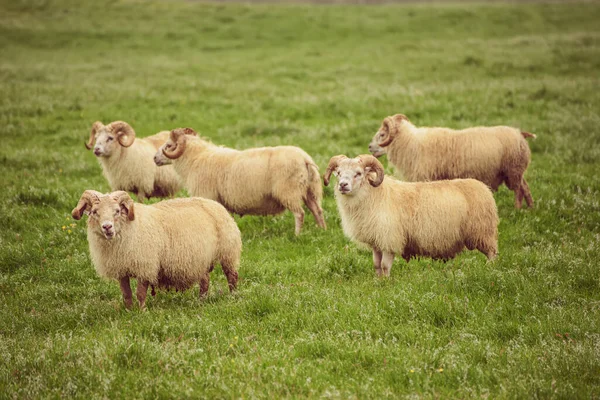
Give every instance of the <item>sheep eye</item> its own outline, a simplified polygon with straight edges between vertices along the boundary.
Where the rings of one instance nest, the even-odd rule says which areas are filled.
[[[96,216],[97,215],[97,211],[96,210],[92,210],[91,213],[91,215]]]
[[[360,177],[362,175],[361,172],[357,172],[355,176],[356,177]]]
[[[115,138],[112,137],[109,137],[108,136],[107,141],[111,141]]]

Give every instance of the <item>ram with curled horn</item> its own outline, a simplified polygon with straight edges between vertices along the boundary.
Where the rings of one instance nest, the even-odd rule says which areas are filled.
[[[167,200],[150,205],[134,203],[127,192],[121,191],[106,194],[86,189],[72,212],[73,219],[79,220],[83,214],[87,214],[87,236],[92,263],[99,275],[119,282],[126,308],[131,308],[133,304],[130,278],[138,280],[136,293],[140,308],[144,309],[148,287],[185,290],[198,283],[201,297],[206,296],[209,288],[209,275],[216,263],[220,264],[226,277],[230,291],[234,291],[237,286],[239,264],[242,246],[240,232],[234,220],[222,205],[210,200],[198,198],[187,198]]]
[[[209,141],[197,136],[192,128],[179,128],[171,131],[169,139],[155,154],[154,159],[157,166],[172,165],[181,177],[185,188],[193,196],[208,198],[220,202],[231,212],[241,215],[275,215],[287,210],[293,213],[295,220],[295,234],[299,235],[304,222],[304,204],[311,211],[319,227],[326,228],[322,207],[322,188],[317,166],[309,155],[300,148],[293,146],[262,147],[244,150],[237,150],[215,145]]]
[[[127,123],[123,121],[115,121],[107,125],[97,121],[92,126],[89,139],[85,144],[86,148],[93,151],[99,162],[112,190],[121,190],[133,192],[141,202],[150,197],[168,197],[172,196],[181,189],[181,183],[179,178],[172,167],[161,169],[157,168],[153,161],[153,156],[159,147],[167,141],[169,135],[169,131],[162,131],[155,135],[143,138],[137,138],[134,129]]]
[[[385,176],[383,166],[373,155],[361,155],[352,159],[342,156],[332,157],[328,171],[329,176],[334,170],[337,177],[335,196],[345,235],[358,244],[369,246],[372,250],[375,269],[379,276],[388,276],[395,256],[400,254],[407,262],[413,257],[430,257],[436,259],[451,259],[465,248],[470,250],[477,249],[491,260],[496,257],[498,250],[497,237],[498,217],[495,202],[490,189],[481,182],[471,179],[462,179],[433,182],[406,183]],[[326,173],[324,182],[328,183],[329,177]]]
[[[528,207],[533,207],[533,198],[524,175],[531,161],[531,152],[526,139],[537,136],[509,126],[481,126],[457,130],[443,127],[418,127],[411,123],[405,115],[397,114],[385,118],[369,145],[369,151],[377,157],[387,154],[387,158],[404,180],[413,182],[471,178],[479,180],[495,191],[504,183],[515,195],[515,208],[521,208],[524,199]]]

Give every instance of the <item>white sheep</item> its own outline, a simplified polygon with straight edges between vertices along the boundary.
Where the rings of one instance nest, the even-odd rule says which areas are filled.
[[[515,192],[515,207],[521,208],[523,196],[530,208],[534,205],[529,186],[523,176],[530,162],[531,154],[526,138],[537,136],[508,126],[477,127],[460,130],[434,127],[416,127],[402,113],[385,118],[368,149],[376,158],[387,153],[389,161],[394,165],[405,180],[415,182],[462,178],[473,178],[485,183],[495,192],[503,182],[511,190]]]
[[[319,226],[326,228],[321,202],[322,198],[322,188],[317,166],[309,155],[298,147],[286,146],[256,148],[240,151],[215,145],[196,136],[196,132],[189,128],[180,128],[172,131],[169,140],[159,149],[154,158],[156,165],[172,164],[176,171],[181,177],[185,187],[191,195],[212,199],[222,204],[231,212],[241,215],[272,215],[280,213],[287,209],[295,215],[295,235],[300,233],[304,219],[303,202],[307,206],[314,216]]]
[[[198,198],[187,198],[167,200],[151,205],[135,204],[127,192],[119,191],[104,195],[98,191],[86,190],[71,214],[78,221],[84,213],[88,214],[87,235],[91,257],[96,270],[101,277],[119,280],[126,308],[132,308],[132,295],[129,278],[137,279],[137,298],[143,310],[148,286],[156,287],[183,290],[200,283],[200,296],[204,296],[208,290],[210,273],[217,262],[221,265],[231,291],[236,289],[238,277],[237,269],[239,264],[242,245],[240,232],[235,222],[223,206],[211,200]]]
[[[378,275],[389,276],[395,254],[401,255],[408,263],[411,257],[422,256],[437,259],[451,259],[466,247],[470,250],[478,249],[492,261],[498,253],[497,238],[498,217],[495,201],[489,188],[478,180],[464,179],[414,183],[403,182],[384,176],[383,166],[373,155],[362,155],[353,159],[340,155],[331,158],[324,177],[324,185],[328,185],[332,172],[339,178],[335,190],[335,196],[345,235],[354,241],[372,248],[375,268]]]
[[[140,139],[136,139],[134,129],[124,121],[115,121],[105,126],[97,120],[93,125],[89,140],[85,145],[88,150],[94,149],[94,153],[102,167],[104,175],[108,181],[113,191],[120,190],[130,191],[136,194],[140,202],[151,197],[170,197],[180,190],[181,186],[180,179],[172,167],[160,169],[153,163],[152,158],[156,151],[169,138],[169,131],[162,131],[155,135]]]

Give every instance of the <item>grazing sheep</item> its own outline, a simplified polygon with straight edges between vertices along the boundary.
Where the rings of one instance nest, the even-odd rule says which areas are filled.
[[[104,175],[108,181],[113,191],[118,190],[130,191],[136,194],[140,202],[151,197],[169,197],[175,194],[182,187],[179,178],[172,167],[160,169],[153,163],[152,158],[157,149],[169,138],[169,131],[164,131],[152,136],[141,139],[136,139],[134,129],[124,121],[115,121],[105,126],[99,121],[93,124],[89,140],[85,145],[88,150],[94,148],[94,153],[97,157],[102,167]]]
[[[325,229],[326,226],[321,206],[322,192],[318,168],[309,155],[298,147],[286,146],[256,148],[240,151],[215,145],[196,136],[196,132],[189,128],[180,128],[172,131],[169,140],[159,149],[154,158],[156,165],[172,164],[176,171],[182,178],[184,185],[191,195],[212,199],[222,204],[231,212],[239,214],[272,215],[280,213],[287,209],[295,215],[295,234],[299,235],[304,219],[303,201],[313,214],[319,226]]]
[[[533,207],[533,199],[524,174],[530,162],[531,152],[525,139],[536,135],[506,126],[468,128],[463,130],[454,130],[446,128],[426,127],[417,128],[402,113],[385,118],[368,149],[376,158],[387,153],[389,161],[398,169],[405,179],[412,182],[462,178],[473,178],[485,183],[495,192],[503,182],[511,190],[515,192],[515,207],[521,208],[523,196],[529,207]]]
[[[353,241],[370,246],[373,250],[373,259],[377,274],[388,276],[395,256],[399,254],[408,262],[411,257],[422,256],[437,259],[451,259],[466,247],[470,250],[477,249],[483,253],[491,260],[497,256],[497,231],[498,219],[495,201],[489,188],[477,180],[466,179],[413,183],[401,182],[384,176],[383,165],[372,155],[362,155],[352,159],[340,155],[331,158],[324,177],[324,185],[328,185],[332,172],[338,177],[338,184],[334,190],[344,232]]]
[[[216,262],[220,263],[232,292],[236,288],[238,277],[237,271],[242,246],[240,232],[234,220],[221,205],[208,199],[190,198],[167,200],[151,205],[135,204],[127,192],[119,191],[104,195],[96,191],[86,189],[72,213],[73,218],[79,220],[84,212],[88,214],[87,235],[91,257],[97,273],[103,277],[119,280],[126,308],[132,308],[132,295],[129,278],[137,279],[137,298],[141,308],[145,308],[145,300],[148,286],[157,287],[185,290],[196,283],[200,283],[200,297],[208,292],[209,276]]]

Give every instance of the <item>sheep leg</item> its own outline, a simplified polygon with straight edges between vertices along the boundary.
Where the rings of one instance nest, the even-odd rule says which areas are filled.
[[[384,250],[381,263],[382,270],[383,272],[383,276],[389,277],[390,275],[392,265],[394,260],[395,254],[390,252],[385,252]]]
[[[322,209],[314,198],[310,195],[309,195],[305,201],[306,206],[307,206],[313,215],[318,224],[321,228],[326,229],[326,224],[324,218],[323,211]]]
[[[214,267],[212,264],[211,267],[208,272],[201,277],[200,282],[200,297],[203,298],[207,296],[209,288],[210,278],[210,272]]]
[[[526,178],[523,178],[521,184],[521,189],[525,198],[528,207],[531,208],[533,207],[533,199],[528,185],[525,179]]]
[[[290,209],[290,211],[294,214],[295,218],[295,234],[296,236],[300,235],[304,220],[304,215],[305,215],[304,211],[301,206],[298,208]]]
[[[227,279],[230,292],[232,292],[237,289],[238,273],[235,267],[234,263],[227,260],[222,260],[221,263],[222,269]]]
[[[130,278],[127,276],[120,279],[120,286],[123,296],[124,304],[127,309],[131,309],[133,304],[132,297],[132,293],[130,285]]]
[[[145,310],[146,306],[145,305],[146,297],[149,284],[149,281],[146,281],[139,279],[137,281],[136,296],[139,303],[139,305],[140,309]]]
[[[383,273],[381,268],[382,256],[382,252],[376,249],[373,249],[373,259],[375,271],[377,275],[378,276],[382,276]]]
[[[136,193],[136,197],[137,195],[138,202],[143,203],[147,198],[144,192],[140,191],[139,191],[137,192]]]
[[[498,254],[498,250],[496,241],[494,240],[490,240],[489,243],[483,243],[482,245],[478,246],[477,245],[477,249],[485,255],[488,259],[488,261],[492,261],[496,258]]]
[[[515,208],[519,209],[522,207],[523,193],[521,189],[522,175],[520,176],[508,176],[505,182],[508,188],[515,193]]]

